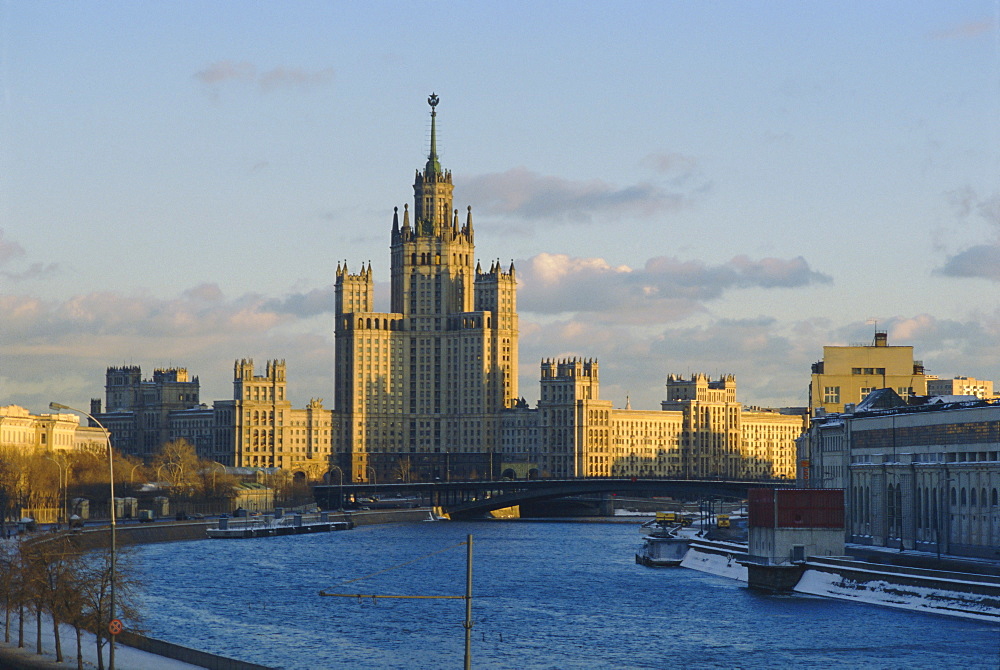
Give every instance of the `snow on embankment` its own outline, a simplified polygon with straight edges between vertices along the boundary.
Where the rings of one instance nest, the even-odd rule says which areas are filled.
[[[685,568],[691,569],[744,582],[748,581],[748,568],[736,561],[745,557],[747,546],[734,543],[703,540],[694,540],[680,565]]]
[[[912,570],[846,560],[809,558],[805,572],[795,588],[796,592],[911,610],[998,622],[1000,618],[1000,581],[977,575],[927,570]]]

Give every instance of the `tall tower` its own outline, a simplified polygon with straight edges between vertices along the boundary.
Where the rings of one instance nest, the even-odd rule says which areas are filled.
[[[466,209],[463,223],[453,205],[452,172],[442,169],[437,151],[437,95],[428,97],[431,117],[430,151],[422,171],[415,172],[413,208],[394,209],[390,241],[390,313],[371,312],[373,279],[370,266],[355,276],[338,266],[336,285],[336,328],[335,403],[340,426],[336,447],[352,481],[398,477],[402,461],[436,462],[432,454],[440,454],[446,470],[470,454],[492,454],[496,449],[499,410],[514,405],[517,395],[517,341],[516,282],[513,264],[504,272],[497,262],[485,273],[476,262],[471,206]]]

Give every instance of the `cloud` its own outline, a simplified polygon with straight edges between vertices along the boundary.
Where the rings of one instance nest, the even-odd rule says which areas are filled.
[[[25,269],[20,271],[5,269],[0,269],[0,276],[12,283],[43,277],[58,271],[58,265],[34,262]],[[15,241],[4,238],[5,231],[0,228],[0,268],[26,255],[24,248]]]
[[[959,220],[975,219],[985,221],[990,228],[994,238],[992,242],[974,245],[949,256],[941,267],[936,269],[935,273],[952,277],[979,278],[1000,282],[1000,194],[981,199],[972,189],[965,188],[949,193],[948,198]]]
[[[252,63],[223,60],[211,64],[194,75],[196,79],[209,86],[213,94],[217,94],[223,84],[234,83],[255,86],[264,94],[278,89],[293,88],[305,89],[326,84],[333,80],[334,74],[333,68],[326,68],[312,71],[301,68],[279,66],[266,72],[258,73],[257,69]]]
[[[624,323],[598,323],[587,316],[542,323],[532,321],[529,315],[521,321],[520,356],[520,394],[533,403],[538,399],[538,362],[544,358],[577,357],[597,359],[600,371],[600,397],[622,407],[628,394],[633,409],[659,410],[667,375],[703,373],[713,378],[731,373],[737,376],[737,399],[745,405],[780,406],[806,406],[811,363],[822,359],[824,346],[871,342],[874,330],[871,324],[860,321],[837,324],[824,317],[785,322],[766,315],[742,319],[707,319],[697,325],[680,325],[656,329],[632,327]],[[913,345],[915,359],[924,361],[927,371],[945,377],[964,375],[985,379],[1000,379],[1000,309],[991,314],[977,314],[963,320],[939,319],[929,314],[901,315],[880,319],[878,327],[887,329],[890,345]]]
[[[555,223],[589,223],[598,215],[615,217],[630,214],[648,216],[667,210],[674,210],[687,204],[689,197],[679,192],[673,193],[650,182],[616,187],[601,180],[574,181],[552,176],[541,175],[519,166],[505,172],[475,176],[462,182],[461,187],[465,196],[478,203],[481,210],[497,216],[548,220]]]
[[[4,361],[0,379],[4,401],[43,411],[49,400],[83,403],[102,394],[104,369],[110,364],[139,363],[147,373],[157,366],[178,365],[201,377],[204,402],[231,397],[232,360],[243,357],[288,359],[292,393],[301,405],[309,396],[329,397],[332,384],[332,320],[310,316],[332,311],[332,292],[324,288],[271,300],[253,293],[229,298],[214,284],[201,284],[167,299],[143,293],[94,292],[57,301],[25,295],[0,295],[0,360]]]
[[[974,38],[997,31],[998,22],[994,19],[982,19],[984,20],[966,22],[949,28],[934,32],[928,34],[928,38],[936,40],[961,40]]]
[[[521,395],[533,402],[538,396],[538,361],[544,358],[582,357],[598,359],[601,383],[600,396],[622,408],[628,395],[633,409],[657,410],[665,395],[664,385],[668,374],[689,375],[702,372],[714,378],[729,373],[737,375],[738,400],[749,405],[805,405],[810,363],[822,356],[823,337],[828,332],[822,325],[809,322],[784,324],[770,317],[763,316],[753,319],[716,319],[702,325],[649,330],[632,328],[625,324],[605,325],[586,319],[521,325]]]
[[[195,78],[207,84],[214,85],[229,81],[253,82],[256,78],[256,69],[252,64],[245,62],[236,62],[224,60],[212,64],[195,74]]]
[[[1000,244],[994,244],[978,245],[971,247],[949,257],[943,266],[937,270],[941,274],[953,277],[980,278],[1000,282]]]
[[[13,259],[21,257],[25,255],[25,251],[21,245],[15,241],[5,239],[5,231],[0,227],[0,266],[7,264]]]
[[[305,293],[294,293],[279,299],[267,301],[264,306],[268,309],[281,314],[287,314],[304,318],[333,312],[335,304],[335,291],[333,285],[322,289],[314,289]]]
[[[601,258],[575,258],[567,255],[542,253],[517,264],[519,288],[519,308],[531,312],[553,314],[580,312],[594,313],[598,319],[623,320],[636,323],[655,323],[681,319],[704,309],[703,303],[720,296],[728,290],[748,288],[794,288],[833,281],[829,276],[812,270],[803,258],[753,260],[745,256],[738,256],[721,265],[710,266],[700,261],[684,261],[671,257],[656,257],[648,260],[642,269],[634,269],[625,265],[614,267]]]

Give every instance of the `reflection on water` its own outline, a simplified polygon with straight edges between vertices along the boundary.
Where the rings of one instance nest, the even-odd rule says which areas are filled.
[[[143,599],[149,635],[244,660],[285,668],[434,668],[462,666],[464,643],[464,603],[460,600],[366,600],[318,597],[318,591],[407,595],[463,595],[465,587],[465,547],[461,547],[363,581],[337,586],[345,581],[409,561],[474,536],[473,663],[475,667],[525,669],[701,667],[705,668],[826,667],[993,668],[1000,666],[1000,628],[981,623],[817,598],[761,596],[734,582],[683,569],[650,569],[635,565],[633,557],[640,538],[638,524],[489,522],[485,523],[441,522],[365,527],[346,532],[228,541],[221,540],[149,545],[138,549],[148,589]]]

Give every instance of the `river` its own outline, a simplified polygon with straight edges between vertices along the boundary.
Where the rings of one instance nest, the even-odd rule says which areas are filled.
[[[137,565],[146,587],[142,600],[148,635],[240,659],[291,670],[321,668],[461,668],[464,648],[463,600],[361,600],[318,596],[319,591],[405,595],[463,595],[465,588],[465,546],[455,546],[473,534],[474,574],[472,653],[474,667],[499,669],[688,668],[981,668],[1000,668],[1000,627],[990,624],[812,597],[759,595],[736,582],[684,569],[649,569],[633,563],[640,534],[637,523],[514,522],[436,522],[360,527],[351,531],[247,540],[214,540],[138,546]],[[426,559],[352,583],[347,582],[439,551]]]

